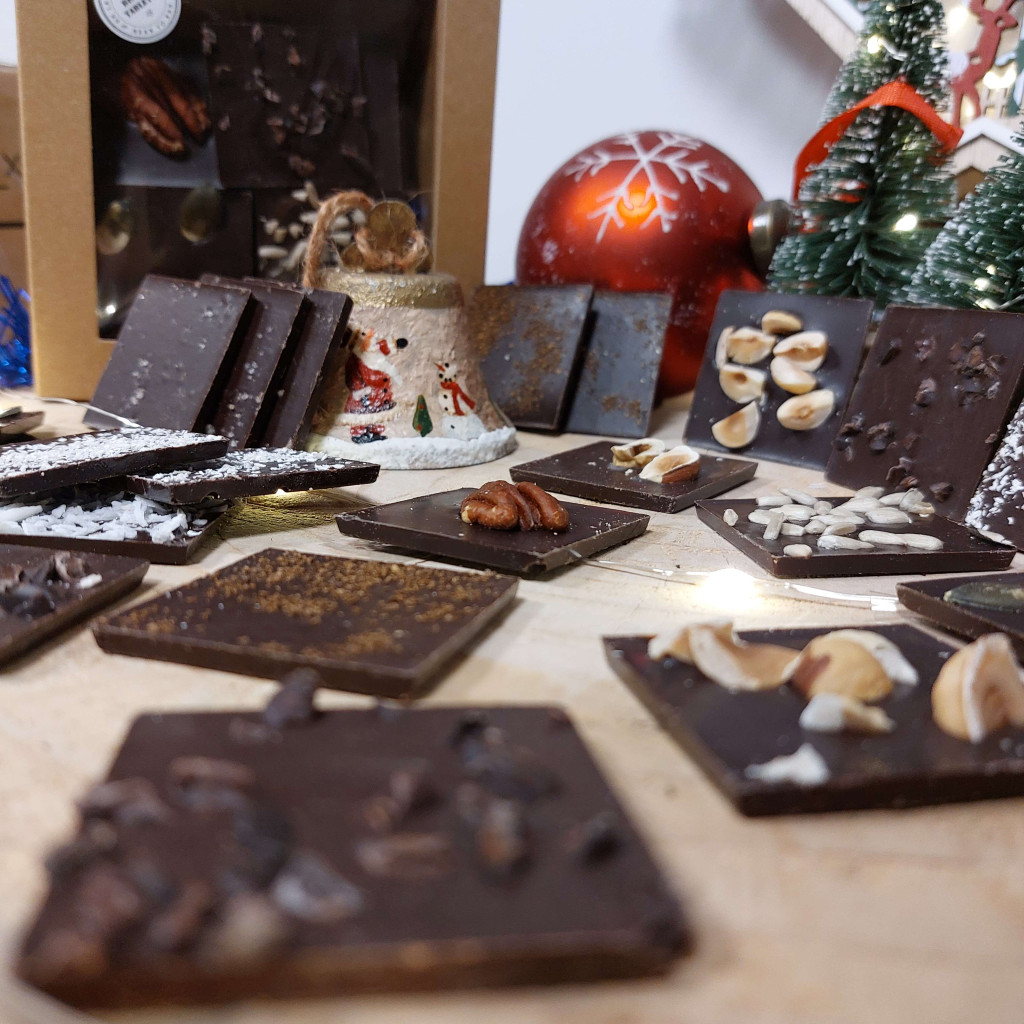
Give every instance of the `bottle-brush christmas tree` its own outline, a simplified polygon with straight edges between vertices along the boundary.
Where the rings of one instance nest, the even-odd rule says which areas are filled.
[[[860,111],[824,157],[803,180],[791,229],[775,254],[770,273],[769,286],[778,291],[869,297],[882,307],[907,286],[916,267],[952,210],[954,189],[940,142],[917,114],[896,106],[873,106]],[[826,124],[890,82],[904,82],[940,113],[949,103],[944,11],[940,0],[873,0],[865,12],[864,26],[855,52],[843,65],[827,101],[821,123]]]
[[[971,194],[965,198],[955,214],[933,241],[914,275],[906,297],[913,304],[1024,311],[1024,154],[1012,151],[1005,154]],[[1013,140],[1024,148],[1024,129],[1019,129]]]

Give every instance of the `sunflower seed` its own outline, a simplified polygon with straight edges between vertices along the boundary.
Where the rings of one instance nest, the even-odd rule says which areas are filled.
[[[791,544],[785,546],[783,552],[786,556],[800,558],[808,558],[812,556],[813,552],[811,547],[805,544]]]
[[[723,521],[729,526],[735,526],[738,521],[738,515],[734,509],[730,508],[724,511],[723,516]]]
[[[897,508],[881,507],[874,510],[868,511],[866,515],[869,522],[876,525],[890,526],[899,525],[909,525],[912,521],[911,517],[905,512]]]
[[[864,531],[860,534],[860,538],[874,544],[907,548],[925,551],[934,551],[941,550],[945,545],[940,538],[931,535],[907,533],[903,534],[897,534],[880,531]]]
[[[789,503],[789,499],[782,495],[765,495],[757,498],[756,503],[759,508],[765,508],[778,507]]]
[[[779,492],[792,500],[794,503],[805,506],[813,507],[818,499],[811,495],[801,490],[794,488],[779,488]]]
[[[773,541],[777,539],[785,522],[785,518],[781,509],[776,509],[769,514],[768,521],[764,530],[763,539],[766,541]]]
[[[824,551],[842,551],[869,550],[873,548],[873,543],[847,536],[837,535],[822,535],[818,540],[818,549]]]

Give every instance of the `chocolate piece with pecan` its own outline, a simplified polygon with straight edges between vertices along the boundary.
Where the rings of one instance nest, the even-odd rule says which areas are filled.
[[[187,155],[186,134],[197,144],[203,144],[210,130],[211,123],[205,101],[196,94],[191,85],[175,73],[165,62],[153,57],[138,57],[131,60],[126,67],[121,79],[121,101],[128,119],[138,127],[143,137],[153,148],[167,156],[177,158]]]
[[[462,500],[460,507],[460,517],[464,522],[498,530],[532,530],[539,529],[554,532],[565,530],[569,524],[568,513],[560,503],[536,484],[525,482],[514,485],[504,481],[490,481]]]

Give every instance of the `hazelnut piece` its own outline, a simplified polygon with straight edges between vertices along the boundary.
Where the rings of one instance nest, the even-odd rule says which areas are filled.
[[[775,337],[755,328],[747,327],[730,330],[725,342],[725,355],[734,362],[745,365],[751,365],[759,362],[767,358],[776,342]]]
[[[853,635],[862,631],[842,630],[817,636],[804,648],[789,677],[789,683],[810,699],[820,693],[829,693],[852,697],[864,702],[879,700],[889,695],[893,688],[893,681],[885,665],[876,655],[867,639]],[[901,666],[897,671],[904,672]]]
[[[724,447],[732,449],[742,448],[751,443],[758,435],[761,423],[761,414],[756,402],[751,402],[729,416],[714,423],[711,428],[715,440]]]
[[[761,320],[761,329],[768,333],[779,335],[787,335],[803,330],[803,320],[795,314],[781,310],[770,310],[764,314]]]
[[[759,399],[764,393],[767,376],[765,372],[731,363],[727,363],[719,370],[719,381],[723,392],[732,400],[738,402],[747,402]]]
[[[613,465],[624,468],[641,468],[665,451],[666,447],[665,442],[657,438],[644,438],[637,441],[611,446]]]
[[[691,624],[666,643],[666,637],[655,637],[649,644],[648,653],[653,658],[670,654],[680,661],[694,665],[708,678],[727,689],[737,691],[754,691],[777,688],[784,682],[799,654],[792,649],[770,644],[749,644],[736,637],[730,622],[715,620],[708,623]]]
[[[817,379],[813,374],[799,368],[796,364],[786,357],[782,356],[776,356],[771,360],[770,371],[774,383],[783,390],[796,395],[801,395],[814,390],[817,386]]]
[[[933,719],[941,729],[954,737],[976,743],[980,742],[990,733],[1006,725],[1024,726],[1024,682],[1008,638],[999,633],[985,635],[952,655],[940,671],[932,690]]]
[[[828,348],[828,338],[822,331],[804,331],[789,336],[776,344],[773,351],[773,355],[785,357],[805,372],[816,372],[824,361]]]
[[[687,445],[681,445],[657,456],[642,469],[639,478],[661,484],[676,483],[694,479],[699,475],[701,455]]]
[[[823,424],[833,412],[835,405],[835,395],[831,390],[821,389],[798,395],[782,403],[776,413],[779,423],[785,428],[796,431],[815,429]]]

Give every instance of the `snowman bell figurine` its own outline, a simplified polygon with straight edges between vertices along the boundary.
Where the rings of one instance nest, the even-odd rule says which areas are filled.
[[[347,342],[315,414],[307,447],[396,469],[424,469],[474,465],[504,456],[516,448],[515,430],[488,397],[477,355],[470,339],[461,287],[451,275],[416,272],[429,262],[429,248],[409,206],[390,200],[376,204],[360,192],[342,192],[323,201],[309,241],[303,285],[343,292],[353,299]],[[352,242],[338,255],[339,269],[321,266],[337,219],[346,214],[355,228]]]

